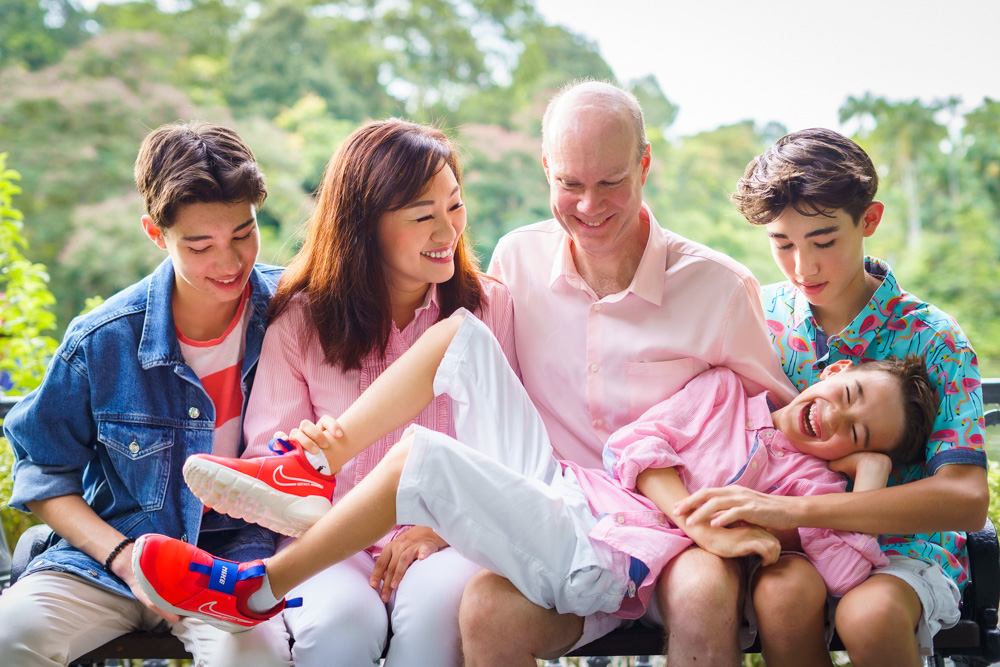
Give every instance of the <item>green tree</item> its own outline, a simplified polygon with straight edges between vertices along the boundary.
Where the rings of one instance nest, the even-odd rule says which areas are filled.
[[[850,97],[841,108],[839,114],[841,123],[856,120],[862,123],[860,136],[870,146],[875,157],[888,166],[888,180],[901,188],[905,204],[907,227],[907,250],[914,251],[920,247],[923,229],[922,196],[918,183],[920,170],[930,161],[940,157],[940,143],[947,138],[947,129],[937,121],[936,115],[946,106],[946,102],[936,101],[925,105],[918,99],[902,102],[891,102],[867,93],[860,98]]]
[[[37,70],[60,60],[68,49],[81,41],[88,34],[84,28],[88,16],[69,0],[4,0],[0,5],[0,69],[12,65],[19,64],[31,70]]]
[[[56,348],[56,341],[44,333],[55,327],[55,317],[49,310],[55,299],[47,287],[48,276],[44,266],[30,262],[22,255],[27,245],[22,233],[23,225],[21,212],[13,207],[13,196],[20,193],[20,188],[13,182],[21,178],[17,172],[6,167],[7,153],[0,153],[0,304],[0,376],[8,376],[15,394],[27,393],[40,383],[48,360]],[[6,507],[11,493],[13,456],[6,438],[0,437],[0,518],[9,544],[15,544],[17,535],[34,522],[29,516]]]

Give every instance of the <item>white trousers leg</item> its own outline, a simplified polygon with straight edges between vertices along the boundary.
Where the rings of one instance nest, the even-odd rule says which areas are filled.
[[[292,650],[295,667],[363,667],[377,665],[386,645],[389,627],[386,605],[369,583],[375,560],[367,552],[360,552],[327,569],[295,588],[288,594],[288,598],[303,597],[303,606],[284,610],[285,622],[295,641]]]
[[[0,595],[0,654],[4,658],[3,663],[23,667],[49,667],[66,664],[71,660],[123,634],[137,630],[171,630],[194,656],[197,667],[236,667],[240,665],[258,667],[289,667],[291,662],[288,646],[288,635],[279,616],[244,633],[231,634],[194,619],[186,619],[171,626],[138,601],[108,592],[74,576],[52,571],[40,571],[25,577]]]
[[[388,604],[382,602],[377,592],[368,585],[376,561],[369,553],[361,552],[325,570],[289,593],[289,597],[303,597],[302,607],[285,610],[285,620],[295,641],[293,649],[295,667],[360,667],[377,664],[385,649],[390,627],[392,636],[386,656],[386,667],[458,667],[461,663],[458,623],[458,608],[465,585],[481,567],[465,559],[453,549],[448,548],[410,566]]]
[[[462,324],[449,347],[434,379],[434,395],[446,394],[451,398],[453,418],[457,440],[477,451],[530,478],[549,484],[559,472],[544,424],[492,333],[480,320],[467,313]]]
[[[510,580],[529,600],[544,607],[581,615],[618,610],[628,584],[628,557],[599,542],[591,542],[588,535],[597,521],[572,471],[563,472],[553,457],[544,425],[488,329],[472,315],[466,315],[434,379],[435,394],[446,393],[452,398],[457,441],[445,435],[414,426],[414,440],[402,474],[397,497],[397,518],[400,522],[430,526],[467,558]]]
[[[421,561],[415,561],[406,572],[390,601],[392,635],[384,667],[458,667],[462,664],[460,636],[458,622],[458,610],[464,588],[471,577],[481,569],[479,565],[468,560],[453,548],[447,548]]]

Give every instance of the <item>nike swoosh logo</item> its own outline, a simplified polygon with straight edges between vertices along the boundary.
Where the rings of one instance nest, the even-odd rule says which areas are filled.
[[[248,623],[247,619],[232,616],[219,611],[215,610],[216,601],[210,601],[212,602],[202,604],[197,611],[200,613],[222,620],[226,620],[245,625],[249,624]]]
[[[283,470],[283,464],[274,469],[273,480],[276,485],[289,487],[302,486],[310,486],[318,489],[322,489],[323,485],[313,480],[295,477],[287,475]]]

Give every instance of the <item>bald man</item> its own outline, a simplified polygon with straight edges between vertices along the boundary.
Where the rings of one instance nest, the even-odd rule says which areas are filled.
[[[586,81],[568,85],[552,99],[543,118],[542,163],[549,185],[553,219],[511,231],[498,243],[489,272],[507,284],[514,299],[516,348],[525,388],[542,417],[557,457],[591,468],[602,468],[603,444],[616,429],[630,423],[711,366],[727,366],[737,373],[750,395],[768,389],[785,402],[794,395],[767,338],[757,282],[746,268],[724,255],[663,229],[641,197],[651,165],[651,147],[646,138],[641,107],[631,94],[609,83]],[[483,570],[467,586],[459,614],[466,665],[535,666],[535,658],[554,658],[630,622],[614,614],[597,613],[585,618],[534,605],[504,578]],[[667,626],[671,664],[734,665],[739,660],[744,571],[740,560],[726,560],[694,546],[674,560],[662,576],[646,620]],[[688,494],[676,475],[665,471],[661,483],[680,499]]]

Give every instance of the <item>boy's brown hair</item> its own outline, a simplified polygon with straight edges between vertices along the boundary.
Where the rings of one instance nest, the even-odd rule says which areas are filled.
[[[741,213],[751,224],[760,225],[772,222],[789,206],[802,215],[831,217],[838,209],[846,211],[857,225],[861,215],[874,199],[878,186],[878,175],[870,157],[857,143],[839,133],[823,128],[812,128],[789,134],[778,140],[772,148],[751,160],[731,199]]]
[[[849,372],[865,372],[882,371],[894,377],[899,384],[904,413],[903,432],[899,442],[895,443],[889,455],[895,465],[915,464],[923,460],[939,407],[939,399],[928,374],[924,360],[920,357],[911,355],[901,359],[874,360],[853,366]]]
[[[146,136],[140,148],[134,170],[137,187],[143,199],[147,213],[157,227],[163,230],[172,227],[177,209],[184,204],[222,202],[227,203],[248,202],[258,209],[267,197],[267,191],[264,177],[251,150],[235,131],[218,125],[198,122],[190,123],[178,122],[161,126]]]

